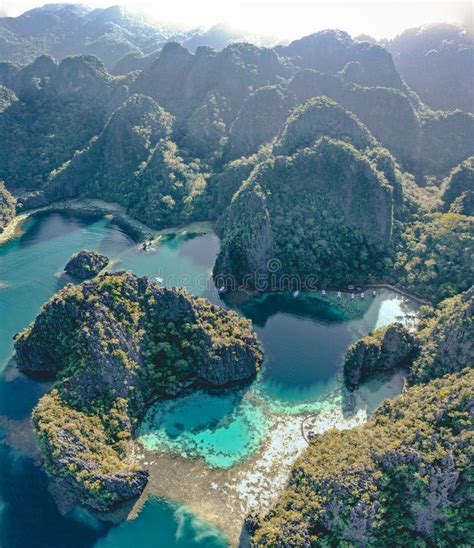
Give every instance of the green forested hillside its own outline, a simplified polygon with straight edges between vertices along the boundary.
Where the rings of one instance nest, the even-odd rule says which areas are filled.
[[[444,185],[443,199],[445,210],[466,215],[474,215],[474,156],[471,156],[454,168],[446,179]]]
[[[315,438],[308,449],[294,466],[288,486],[274,508],[263,518],[250,517],[248,521],[253,533],[253,545],[286,546],[388,546],[431,546],[470,545],[474,541],[468,518],[473,505],[469,486],[472,434],[469,412],[474,374],[469,370],[411,388],[398,397],[385,402],[365,425],[346,431],[333,430]]]
[[[37,203],[75,197],[93,197],[118,202],[133,216],[157,228],[194,220],[218,220],[225,245],[215,271],[242,277],[250,267],[260,273],[269,258],[277,258],[282,266],[281,273],[313,275],[322,283],[340,284],[376,280],[395,272],[400,281],[421,294],[437,300],[469,287],[473,275],[465,264],[471,244],[468,219],[451,217],[412,217],[436,208],[469,214],[469,170],[462,164],[461,177],[451,170],[474,153],[474,115],[461,112],[433,112],[400,80],[389,54],[379,46],[352,40],[347,34],[328,30],[271,50],[248,44],[233,44],[220,51],[199,47],[194,55],[178,43],[169,43],[142,69],[123,76],[111,76],[99,59],[91,56],[68,57],[58,64],[46,55],[23,67],[0,62],[0,82],[3,100],[0,115],[0,175],[7,188],[17,193],[40,192]],[[329,137],[356,148],[333,144],[319,145],[316,157],[310,151],[319,139]],[[414,236],[427,241],[423,251],[412,260],[418,251]],[[452,253],[460,253],[463,260],[448,269]],[[255,216],[249,222],[248,210]]]
[[[5,187],[4,183],[0,180],[0,233],[3,232],[5,226],[14,218],[15,214],[15,200],[13,197]]]
[[[473,288],[444,302],[436,310],[427,313],[414,333],[409,333],[400,323],[382,328],[352,346],[347,355],[344,369],[346,385],[353,387],[362,379],[379,371],[403,366],[409,368],[408,382],[414,386],[404,390],[401,396],[384,402],[365,425],[345,431],[332,430],[313,438],[309,447],[294,465],[287,487],[272,510],[265,516],[250,516],[247,521],[252,533],[253,545],[330,546],[336,545],[381,547],[386,546],[428,546],[471,545],[473,533],[467,519],[474,503],[470,489],[472,453],[472,419],[471,414],[474,374],[472,368],[474,357],[474,292]]]
[[[381,42],[392,55],[397,68],[401,76],[413,90],[417,92],[422,99],[434,109],[449,110],[460,109],[469,112],[474,112],[474,90],[472,84],[472,68],[474,61],[474,43],[472,32],[457,25],[446,23],[438,23],[408,29],[393,39]]]
[[[474,217],[467,216],[454,213],[435,213],[421,217],[408,225],[401,238],[395,260],[395,269],[397,277],[401,284],[419,294],[427,297],[432,301],[436,302],[466,290],[474,283]]]
[[[213,272],[217,287],[230,291],[242,286],[253,291],[331,287],[339,289],[380,282],[399,285],[431,303],[420,311],[417,329],[391,324],[373,332],[350,348],[344,370],[346,386],[352,389],[376,372],[407,368],[407,386],[399,397],[384,403],[365,425],[343,432],[332,430],[314,438],[295,464],[286,489],[269,513],[247,518],[254,546],[367,546],[466,547],[474,544],[468,520],[471,515],[472,403],[474,244],[474,120],[471,83],[472,39],[461,29],[447,26],[412,29],[390,41],[354,39],[341,30],[326,30],[269,49],[249,43],[226,43],[240,35],[222,26],[183,33],[136,18],[119,7],[93,10],[78,5],[56,4],[33,10],[17,18],[0,17],[0,205],[0,233],[18,211],[72,198],[98,198],[119,204],[130,216],[158,229],[200,220],[213,221],[222,244]],[[196,386],[222,386],[252,378],[262,361],[261,349],[248,321],[181,290],[167,289],[126,272],[95,276],[107,263],[107,257],[85,252],[71,258],[67,272],[90,281],[64,287],[43,307],[34,323],[15,339],[16,359],[21,372],[56,380],[53,388],[41,399],[32,416],[47,470],[87,505],[102,512],[141,494],[148,479],[147,470],[128,459],[130,443],[147,408],[157,399],[174,396]]]
[[[89,54],[98,56],[110,68],[125,55],[131,53],[146,53],[152,51],[177,32],[174,28],[159,25],[129,12],[124,7],[114,6],[103,9],[92,9],[80,4],[64,4],[50,4],[30,10],[17,17],[0,17],[0,30],[2,37],[0,48],[0,60],[7,60],[22,64],[26,64],[42,54],[48,54],[59,60],[70,55]]]

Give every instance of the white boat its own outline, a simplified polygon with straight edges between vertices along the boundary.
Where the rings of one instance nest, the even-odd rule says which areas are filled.
[[[300,292],[301,291],[297,290],[293,292],[293,295],[295,298],[298,297],[298,296]]]
[[[225,291],[225,287],[223,286],[219,288],[218,291],[220,293],[226,292]]]
[[[157,282],[161,284],[164,282],[164,279],[160,277],[156,277],[155,280]]]

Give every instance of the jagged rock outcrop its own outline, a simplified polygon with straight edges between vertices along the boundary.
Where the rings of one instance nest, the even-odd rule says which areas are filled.
[[[384,41],[383,45],[392,53],[397,68],[401,76],[408,84],[422,99],[435,110],[451,110],[460,109],[467,112],[474,112],[474,90],[472,84],[472,68],[474,61],[474,41],[470,30],[457,25],[446,23],[438,23],[408,29],[391,40]]]
[[[44,189],[50,177],[54,176],[64,163],[70,161],[76,152],[84,149],[92,137],[96,136],[102,131],[109,116],[126,99],[127,89],[122,80],[112,78],[97,58],[91,57],[75,57],[66,59],[54,69],[54,75],[37,78],[34,73],[39,72],[43,64],[52,67],[48,58],[42,60],[38,68],[34,62],[33,76],[26,77],[30,67],[25,67],[17,73],[15,79],[20,82],[25,78],[29,91],[23,94],[21,100],[15,102],[0,114],[0,147],[3,152],[0,156],[0,178],[6,181],[7,188],[31,191]]]
[[[10,89],[0,84],[0,113],[12,105],[17,99],[15,93]]]
[[[67,58],[59,64],[51,82],[52,90],[60,96],[69,96],[78,93],[83,93],[89,95],[100,93],[104,93],[108,84],[112,78],[107,72],[104,65],[97,57],[91,56],[77,56]]]
[[[23,211],[23,210],[40,208],[49,205],[50,201],[43,190],[37,190],[39,191],[25,192],[18,194],[17,203],[17,207],[18,211]]]
[[[453,112],[437,112],[423,120],[420,147],[418,151],[419,158],[418,171],[424,175],[436,175],[440,177],[447,176],[452,168],[474,154],[474,114],[466,113],[458,110]],[[449,146],[446,146],[445,142],[449,142]]]
[[[399,368],[410,365],[416,348],[415,339],[411,333],[402,325],[398,323],[394,323],[379,329],[355,343],[350,347],[346,355],[343,369],[345,385],[350,389],[355,388],[362,382],[375,373],[380,372],[393,371]]]
[[[224,123],[229,125],[237,115],[244,101],[252,90],[271,84],[277,83],[279,76],[286,72],[275,53],[271,50],[254,46],[250,44],[233,44],[218,52],[206,47],[199,47],[194,55],[177,43],[168,43],[163,48],[158,57],[137,79],[134,85],[134,89],[153,98],[177,119],[177,127],[184,131],[188,118],[194,110],[202,105],[209,93],[216,94],[226,102],[226,109],[221,113]]]
[[[420,138],[420,125],[417,112],[409,97],[402,91],[398,89],[381,87],[367,87],[345,82],[339,75],[324,74],[318,71],[305,69],[297,72],[289,82],[288,93],[294,104],[302,104],[316,96],[326,96],[336,101],[349,112],[354,113],[380,143],[391,151],[403,165],[407,169],[412,169],[416,161]],[[399,138],[403,131],[403,139]]]
[[[72,255],[64,268],[65,272],[77,280],[82,281],[94,277],[109,264],[109,259],[105,256],[99,253],[92,251],[84,250]]]
[[[0,233],[2,233],[6,225],[15,217],[16,209],[16,201],[15,199],[6,188],[3,182],[0,180]]]
[[[183,88],[192,65],[194,57],[187,49],[175,42],[170,42],[164,46],[155,62],[139,76],[135,83],[135,87],[138,92],[148,95],[154,99],[167,110],[173,114],[177,114],[180,109],[182,101],[180,99],[183,93]]]
[[[202,104],[194,110],[187,122],[183,139],[183,146],[187,148],[199,157],[221,158],[227,140],[226,131],[226,125],[223,118],[223,114],[226,110],[225,99],[214,93],[210,92],[206,97]]]
[[[147,472],[128,458],[129,443],[149,405],[159,398],[173,396],[196,385],[221,386],[248,380],[254,376],[262,360],[262,355],[249,321],[240,318],[236,313],[216,307],[204,299],[193,297],[184,290],[167,289],[126,272],[101,275],[79,285],[68,285],[54,296],[43,308],[33,324],[17,337],[15,345],[17,362],[20,370],[30,375],[57,379],[53,389],[41,399],[33,414],[33,420],[47,470],[77,496],[82,503],[98,510],[105,510],[140,494],[147,481]]]
[[[233,235],[233,239],[228,241],[219,254],[214,267],[214,278],[218,287],[224,287],[228,290],[234,290],[241,286],[245,289],[256,289],[260,288],[265,289],[269,274],[273,272],[272,261],[275,254],[275,243],[269,210],[260,188],[256,186],[254,190],[243,190],[243,205],[226,212],[225,221],[228,227],[235,227],[236,231]],[[272,274],[280,276],[280,262],[275,260],[276,269]]]
[[[451,171],[449,176],[444,183],[445,186],[443,195],[443,199],[445,211],[467,215],[474,215],[474,156],[471,156]]]
[[[346,355],[343,372],[346,387],[352,389],[376,372],[383,371],[391,371],[402,366],[409,372],[408,379],[411,384],[423,383],[447,374],[460,372],[474,363],[474,289],[472,288],[466,292],[444,301],[434,311],[423,318],[413,333],[400,324],[390,324],[361,339],[350,347]]]
[[[290,275],[300,276],[301,285],[308,276],[319,284],[338,283],[349,283],[369,277],[368,267],[369,261],[376,268],[375,263],[383,260],[385,250],[391,239],[393,210],[393,190],[381,173],[375,169],[372,163],[352,146],[344,142],[321,138],[311,149],[303,149],[289,157],[271,157],[261,162],[235,196],[219,222],[223,243],[214,271],[215,278],[232,278],[234,284],[247,283],[256,287],[257,279],[265,286],[269,281]]]
[[[451,112],[431,112],[405,87],[397,88],[365,86],[344,81],[340,76],[307,69],[297,72],[289,82],[288,93],[294,104],[300,104],[315,96],[326,96],[336,101],[347,110],[355,114],[367,127],[376,139],[393,153],[404,168],[416,174],[421,180],[425,176],[445,177],[452,167],[474,153],[474,119],[472,114],[459,111]]]
[[[176,31],[165,26],[151,23],[119,6],[112,6],[101,9],[95,9],[78,4],[55,3],[35,8],[15,17],[0,17],[0,32],[2,36],[0,47],[0,58],[12,60],[21,64],[26,64],[43,54],[51,55],[59,60],[71,55],[92,54],[101,57],[107,66],[111,67],[122,57],[130,52],[147,52],[170,37]]]
[[[56,197],[71,197],[79,195],[90,195],[103,197],[123,204],[124,198],[129,191],[130,179],[140,170],[142,163],[146,162],[159,140],[167,138],[171,131],[173,118],[150,98],[136,94],[129,98],[115,111],[98,137],[93,139],[85,149],[78,153],[51,178],[47,194]]]
[[[20,99],[30,99],[35,97],[35,95],[43,89],[55,75],[57,68],[57,63],[49,56],[43,55],[38,57],[35,61],[20,70],[15,79],[14,88],[13,88]]]

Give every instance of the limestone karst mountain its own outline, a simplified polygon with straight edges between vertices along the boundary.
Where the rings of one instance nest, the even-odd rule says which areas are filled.
[[[408,29],[393,39],[381,42],[392,55],[400,75],[415,92],[419,94],[420,98],[435,110],[451,110],[460,109],[467,112],[474,112],[474,92],[472,84],[472,69],[474,62],[474,41],[471,31],[456,25],[445,23],[439,23]]]
[[[101,512],[140,495],[148,480],[146,467],[138,465],[129,458],[129,443],[134,436],[147,408],[158,399],[177,395],[187,389],[203,385],[219,387],[250,380],[256,373],[262,361],[262,355],[249,321],[241,318],[235,312],[216,307],[204,299],[193,297],[184,290],[163,288],[145,278],[140,278],[130,273],[120,272],[103,275],[78,285],[67,285],[45,305],[33,324],[17,337],[15,345],[19,368],[29,375],[55,379],[56,383],[50,392],[41,399],[33,413],[33,420],[47,469],[51,475],[84,504]]]

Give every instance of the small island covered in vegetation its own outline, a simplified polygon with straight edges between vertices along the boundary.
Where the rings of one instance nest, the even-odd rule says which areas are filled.
[[[99,274],[109,263],[109,259],[103,255],[96,252],[83,250],[73,255],[65,266],[64,271],[78,281],[83,281]]]
[[[248,381],[254,377],[262,361],[262,353],[249,321],[180,289],[168,289],[126,272],[103,275],[78,285],[68,285],[46,303],[34,323],[18,336],[15,345],[19,369],[31,376],[56,379],[53,389],[40,400],[33,414],[33,421],[47,471],[83,503],[97,510],[104,511],[139,495],[147,483],[147,470],[130,459],[130,443],[148,407],[159,398],[172,397],[198,386],[219,387]]]

